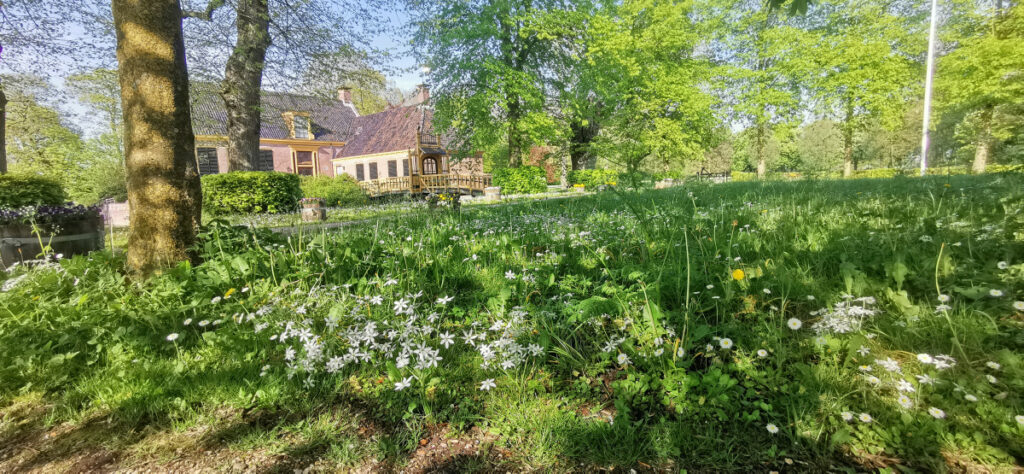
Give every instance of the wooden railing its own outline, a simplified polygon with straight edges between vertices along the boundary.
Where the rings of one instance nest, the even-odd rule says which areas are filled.
[[[440,141],[438,136],[433,134],[426,133],[420,132],[418,135],[418,141],[420,146],[433,146],[435,147],[440,146]]]
[[[406,193],[418,194],[424,193],[457,192],[463,194],[482,193],[484,189],[492,185],[491,175],[481,174],[462,175],[456,174],[438,174],[431,175],[383,178],[360,182],[361,188],[368,194],[372,196],[379,196],[387,194]]]

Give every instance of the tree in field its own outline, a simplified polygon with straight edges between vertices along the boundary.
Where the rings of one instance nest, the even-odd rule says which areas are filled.
[[[805,31],[788,25],[788,18],[781,12],[771,9],[760,0],[726,0],[703,4],[705,24],[713,40],[709,49],[710,56],[720,65],[715,82],[725,87],[720,93],[735,119],[745,122],[753,129],[752,144],[756,160],[757,177],[763,178],[767,171],[767,147],[777,125],[800,119],[798,109],[800,105],[801,85],[798,79],[807,76],[809,59],[806,52],[812,38]]]
[[[531,26],[542,13],[553,9],[562,2],[554,0],[422,0],[414,2],[415,39],[420,60],[431,68],[430,79],[434,88],[435,128],[450,130],[454,138],[453,148],[463,153],[482,150],[511,166],[519,166],[532,144],[544,142],[555,135],[556,125],[547,110],[547,96],[544,86],[544,71],[552,54],[552,43]]]
[[[1012,130],[1020,119],[1013,109],[1024,104],[1024,5],[1011,6],[998,2],[989,15],[983,17],[952,52],[939,60],[936,80],[939,99],[945,112],[965,115],[974,143],[973,173],[983,173],[989,161],[995,138],[1009,139],[1013,135]]]
[[[703,89],[710,76],[708,61],[695,56],[694,51],[700,37],[690,18],[691,8],[689,2],[650,0],[625,0],[610,13],[599,14],[592,20],[593,39],[587,56],[599,69],[595,89],[600,100],[614,108],[597,140],[597,146],[602,156],[624,168],[633,176],[647,166],[662,169],[701,157],[705,145],[711,138],[716,123],[712,113],[713,97]]]
[[[201,193],[190,113],[188,73],[186,67],[181,10],[178,0],[113,0],[112,8],[116,33],[124,128],[128,195],[131,225],[127,251],[127,269],[138,275],[146,275],[189,258],[201,220]]]
[[[94,70],[69,76],[65,81],[66,88],[85,106],[89,113],[104,123],[106,127],[98,136],[85,140],[82,151],[77,160],[75,171],[78,176],[69,186],[69,192],[78,202],[93,203],[106,198],[127,199],[127,193],[125,188],[123,116],[117,70],[100,68]]]
[[[59,111],[43,102],[42,98],[55,93],[41,77],[28,75],[4,77],[10,97],[7,109],[5,153],[10,161],[9,170],[14,172],[47,176],[67,186],[75,180],[74,171],[77,159],[82,149],[82,143],[78,132],[74,130],[63,120]]]
[[[816,72],[807,83],[813,96],[821,101],[827,115],[834,117],[843,134],[843,176],[850,177],[855,169],[854,152],[854,137],[872,120],[876,120],[889,130],[900,124],[908,103],[921,92],[923,77],[921,63],[926,45],[926,35],[922,31],[927,11],[922,7],[915,11],[898,2],[887,4],[869,2],[824,1],[815,7],[812,17],[812,30],[816,33],[815,46],[807,51],[815,61]]]
[[[336,52],[340,46],[362,43],[375,31],[374,23],[392,2],[388,0],[234,0],[186,0],[185,16],[194,20],[186,24],[189,63],[197,79],[221,81],[220,96],[224,102],[227,114],[228,162],[229,170],[254,170],[258,157],[261,118],[260,93],[267,73],[274,83],[293,90],[313,60]],[[224,62],[224,52],[229,49],[230,53]]]

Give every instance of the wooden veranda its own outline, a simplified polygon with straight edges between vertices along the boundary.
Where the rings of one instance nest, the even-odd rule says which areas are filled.
[[[491,176],[484,174],[461,175],[457,174],[434,174],[432,175],[417,175],[398,177],[390,177],[360,182],[362,189],[371,197],[408,193],[413,195],[437,193],[482,194],[486,188],[491,186]]]

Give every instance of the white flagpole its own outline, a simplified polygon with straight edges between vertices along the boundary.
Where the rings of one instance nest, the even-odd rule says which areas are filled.
[[[929,146],[929,134],[933,79],[934,73],[934,63],[936,36],[937,14],[937,0],[931,0],[931,13],[928,48],[928,54],[926,64],[926,77],[923,118],[922,145],[920,164],[920,172],[922,177],[926,175],[927,165],[927,157]]]

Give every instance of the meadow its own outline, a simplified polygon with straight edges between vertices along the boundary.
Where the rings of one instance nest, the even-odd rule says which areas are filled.
[[[179,266],[140,284],[122,273],[122,257],[101,252],[0,275],[0,471],[136,468],[273,472],[354,470],[663,471],[855,471],[889,469],[928,471],[1020,470],[1024,455],[1024,175],[1009,174],[863,180],[698,184],[645,192],[608,191],[574,198],[409,213],[329,231],[284,235],[213,222],[203,231],[201,264]]]

